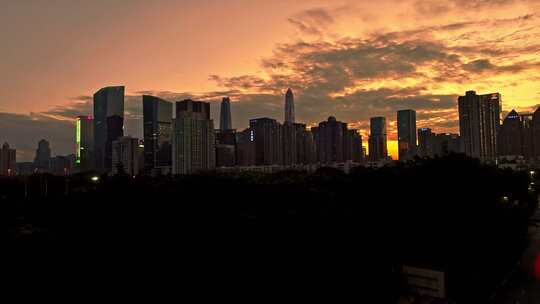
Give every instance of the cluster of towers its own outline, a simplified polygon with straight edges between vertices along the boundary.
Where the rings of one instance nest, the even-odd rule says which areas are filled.
[[[80,116],[77,120],[77,143],[76,162],[82,170],[96,170],[100,172],[108,172],[117,173],[121,170],[133,176],[141,174],[155,175],[168,174],[187,174],[203,170],[212,170],[215,166],[215,136],[213,122],[210,118],[210,103],[191,100],[178,101],[174,104],[175,114],[173,119],[173,103],[154,96],[142,95],[143,111],[143,141],[124,135],[124,86],[103,88],[94,94],[94,117],[86,116]]]
[[[285,95],[283,123],[268,117],[250,119],[248,128],[241,131],[233,129],[230,97],[223,98],[221,104],[219,129],[214,129],[209,103],[188,99],[173,103],[155,96],[143,95],[143,140],[124,135],[124,110],[125,88],[121,86],[100,88],[93,96],[94,116],[79,116],[76,120],[76,153],[72,156],[51,157],[50,144],[45,140],[39,141],[34,162],[15,164],[17,154],[6,142],[0,150],[0,175],[11,175],[16,171],[29,173],[38,171],[68,174],[75,167],[80,171],[94,170],[107,173],[117,173],[121,170],[130,175],[188,174],[223,167],[241,167],[275,166],[288,167],[345,163],[382,162],[389,160],[387,144],[387,125],[385,116],[370,118],[369,155],[364,150],[360,133],[332,116],[308,129],[305,123],[296,123],[294,93],[289,88]],[[501,123],[501,95],[497,93],[478,95],[473,91],[469,91],[458,99],[459,123],[460,134],[436,134],[429,128],[416,129],[416,112],[410,109],[397,111],[398,154],[400,160],[410,160],[416,157],[433,157],[453,153],[464,153],[469,156],[492,162],[509,157],[520,157],[527,160],[540,159],[540,109],[533,114],[519,114],[513,109]]]

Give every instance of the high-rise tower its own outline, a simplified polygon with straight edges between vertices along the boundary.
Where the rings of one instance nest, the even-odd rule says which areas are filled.
[[[460,96],[458,99],[460,133],[463,143],[464,151],[468,156],[490,161],[495,159],[497,155],[497,138],[500,126],[501,96],[499,93],[495,93],[483,95],[478,95],[473,91],[468,91],[465,96]]]
[[[400,160],[409,160],[413,158],[416,154],[416,112],[413,110],[401,110],[397,112],[398,138],[398,151]]]
[[[124,116],[124,86],[118,86],[114,87],[106,87],[101,89],[94,94],[94,150],[97,170],[107,172],[112,170],[112,142],[117,139],[123,136]]]
[[[386,117],[374,117],[370,119],[370,126],[369,149],[369,156],[372,161],[377,161],[384,160],[388,158],[387,142],[387,138]]]
[[[289,88],[286,93],[285,100],[285,122],[295,123],[295,115],[294,96],[292,90]]]
[[[171,171],[172,161],[172,126],[173,104],[160,98],[148,95],[143,95],[143,114],[144,154],[144,163],[145,173],[151,175],[156,175],[167,174]]]
[[[230,105],[230,98],[228,97],[224,97],[221,104],[220,115],[220,130],[222,131],[231,130],[232,128],[231,110]]]

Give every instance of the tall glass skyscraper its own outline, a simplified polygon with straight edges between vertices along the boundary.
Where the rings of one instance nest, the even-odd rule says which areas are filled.
[[[112,142],[117,139],[123,136],[124,118],[124,94],[125,90],[124,86],[116,86],[114,87],[106,87],[101,89],[94,94],[94,149],[96,164],[96,169],[103,172],[109,172],[112,168]]]
[[[224,97],[221,104],[220,115],[220,130],[222,131],[231,130],[232,128],[231,109],[230,102],[230,98],[228,97]]]
[[[388,158],[387,142],[387,138],[386,117],[374,117],[370,119],[370,126],[369,149],[369,156],[372,161],[384,160]]]
[[[172,164],[172,114],[173,110],[172,103],[157,97],[147,95],[143,95],[143,113],[144,155],[144,162],[145,174],[157,175],[170,173]]]
[[[414,158],[416,154],[416,149],[417,145],[416,140],[416,112],[413,110],[401,110],[397,112],[398,142],[398,151],[400,160],[406,160]]]
[[[90,116],[79,116],[76,120],[76,153],[75,151],[76,158],[75,162],[77,167],[82,171],[89,170],[93,169],[95,165],[95,161],[93,156],[94,144],[94,133],[93,118]]]

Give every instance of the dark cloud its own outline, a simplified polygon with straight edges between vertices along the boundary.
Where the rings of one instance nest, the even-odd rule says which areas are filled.
[[[483,72],[489,70],[495,70],[496,67],[487,59],[477,59],[479,60],[475,60],[463,65],[463,69],[470,72],[478,72],[476,73]]]
[[[313,9],[306,10],[288,19],[289,22],[299,29],[302,33],[306,34],[315,35],[319,35],[323,33],[326,28],[330,25],[334,23],[334,19],[329,11],[325,9],[321,8],[315,8]]]
[[[431,0],[419,0],[415,2],[415,8],[419,14],[426,16],[445,14],[451,11],[468,11],[507,6],[520,2],[531,2],[535,0],[451,0],[447,1]]]

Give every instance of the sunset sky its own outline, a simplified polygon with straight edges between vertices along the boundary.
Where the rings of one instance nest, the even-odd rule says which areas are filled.
[[[213,101],[212,114],[218,126],[219,102],[224,95],[232,98],[233,127],[240,129],[247,127],[249,118],[265,116],[283,120],[284,93],[289,86],[295,91],[297,121],[314,124],[332,115],[362,131],[366,144],[370,116],[387,116],[391,152],[395,155],[396,110],[410,108],[417,110],[418,127],[431,127],[436,132],[457,132],[457,96],[468,90],[484,93],[501,92],[504,110],[532,111],[540,102],[540,1],[536,0],[380,0],[376,1],[194,0],[88,0],[84,1],[60,0],[0,0],[0,140],[18,149],[18,161],[32,160],[39,139],[44,138],[51,142],[53,154],[68,154],[74,151],[74,116],[92,114],[91,95],[101,87],[112,85],[126,85],[126,134],[142,137],[141,93],[150,93],[174,101],[189,97]]]

